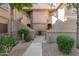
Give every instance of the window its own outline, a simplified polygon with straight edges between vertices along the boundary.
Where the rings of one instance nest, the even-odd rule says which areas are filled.
[[[0,33],[7,33],[8,31],[8,25],[6,24],[0,23]]]

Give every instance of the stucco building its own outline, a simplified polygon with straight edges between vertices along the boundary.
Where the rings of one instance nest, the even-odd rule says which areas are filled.
[[[7,4],[2,4],[1,2],[0,7],[0,33],[7,33],[8,31],[8,24],[10,17],[9,10],[7,6]]]
[[[64,34],[68,34],[72,36],[74,36],[75,40],[76,38],[76,15],[75,11],[76,13],[75,9],[71,9],[69,10],[65,8],[60,8],[58,11],[54,11],[53,5],[54,6],[56,4],[52,4],[51,7],[49,3],[39,3],[37,4],[32,4],[34,5],[30,8],[25,8],[27,7],[23,8],[23,13],[19,12],[16,10],[14,10],[14,20],[11,22],[13,22],[11,27],[10,16],[11,16],[10,13],[10,6],[9,8],[8,4],[1,4],[0,6],[3,6],[1,7],[0,8],[0,33],[8,33],[12,31],[12,32],[16,32],[19,28],[20,26],[23,27],[21,26],[28,27],[29,27],[30,30],[34,30],[37,34],[38,33],[40,32],[44,34],[45,32],[54,34],[50,37],[56,38],[57,35],[62,33]],[[48,34],[47,35],[48,37]]]

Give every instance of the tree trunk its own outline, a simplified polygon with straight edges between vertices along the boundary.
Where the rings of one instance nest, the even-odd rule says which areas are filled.
[[[10,17],[9,28],[10,26],[9,30],[11,37],[12,35],[12,30],[13,24],[12,26],[13,22],[12,22],[14,18],[14,11],[13,13],[14,9],[12,8],[10,8]]]
[[[79,48],[79,3],[77,3],[77,33],[76,44],[77,48]]]

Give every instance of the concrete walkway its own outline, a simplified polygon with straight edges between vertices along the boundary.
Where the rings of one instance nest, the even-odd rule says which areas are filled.
[[[23,55],[24,56],[42,56],[42,43],[45,42],[45,37],[43,36],[36,36],[36,37],[32,43],[28,48]]]

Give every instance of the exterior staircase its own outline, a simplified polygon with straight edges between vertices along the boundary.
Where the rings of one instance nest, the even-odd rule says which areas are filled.
[[[12,20],[12,27],[10,26],[12,29],[13,30],[10,29],[12,33],[13,36],[14,34],[17,38],[17,33],[19,29],[24,27],[24,28],[28,29],[33,40],[35,36],[35,31],[27,26],[26,24],[25,26],[22,22],[21,24],[21,20],[24,18],[21,16],[17,18],[20,18],[16,20],[17,19]]]

